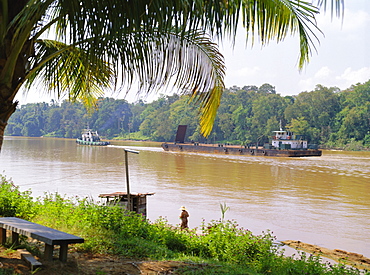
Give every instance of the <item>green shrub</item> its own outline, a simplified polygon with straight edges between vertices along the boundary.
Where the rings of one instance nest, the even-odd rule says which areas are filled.
[[[21,218],[28,219],[32,218],[35,214],[33,206],[33,203],[30,191],[26,191],[22,192],[20,191],[18,186],[15,186],[13,182],[9,178],[9,180],[4,176],[0,173],[0,216],[9,217],[17,217]]]
[[[153,259],[163,259],[171,257],[173,253],[163,245],[158,244],[148,240],[136,237],[128,238],[121,239],[116,243],[115,252],[117,254],[124,255],[122,256],[139,259],[144,259],[148,258]]]
[[[19,274],[12,269],[9,269],[1,268],[0,271],[0,275],[10,275]]]
[[[180,259],[201,264],[181,268],[181,274],[261,274],[292,275],[299,274],[370,275],[369,271],[362,271],[342,265],[333,265],[322,263],[319,257],[313,256],[308,256],[304,253],[299,253],[298,258],[284,257],[274,244],[275,237],[268,231],[259,235],[253,235],[250,231],[239,227],[235,221],[212,221],[207,224],[203,221],[200,229],[185,230],[169,225],[166,219],[160,218],[152,223],[144,217],[135,213],[126,211],[117,206],[106,206],[87,198],[70,198],[64,197],[59,194],[48,194],[33,200],[29,191],[22,192],[9,180],[1,175],[0,196],[0,207],[1,215],[9,216],[15,216],[26,219],[85,238],[85,243],[74,245],[80,250],[93,253],[100,253],[117,254],[131,258],[144,259]]]

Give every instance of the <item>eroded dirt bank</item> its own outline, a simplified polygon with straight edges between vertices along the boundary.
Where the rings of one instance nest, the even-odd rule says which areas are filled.
[[[317,255],[326,257],[342,263],[349,264],[362,269],[370,269],[370,259],[365,257],[362,255],[357,253],[344,251],[345,250],[335,249],[333,250],[299,241],[293,240],[289,240],[285,241],[282,241],[282,243],[291,247],[295,249],[300,250]]]

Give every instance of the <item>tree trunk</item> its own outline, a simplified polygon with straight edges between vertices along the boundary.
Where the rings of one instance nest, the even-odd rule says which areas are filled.
[[[7,7],[7,11],[2,11],[1,14],[6,14],[6,17],[2,17],[1,23],[4,24],[4,29],[6,32],[2,34],[0,46],[0,75],[4,76],[3,71],[4,67],[13,72],[0,80],[0,153],[3,144],[4,134],[9,118],[15,111],[19,101],[13,101],[21,85],[25,79],[26,68],[28,59],[33,53],[32,49],[33,45],[31,41],[29,40],[24,41],[23,47],[16,58],[16,62],[15,67],[7,67],[6,65],[13,49],[13,39],[18,39],[23,42],[23,38],[17,36],[20,30],[16,26],[12,26],[11,23],[26,6],[29,1],[27,0],[3,0],[2,8]],[[12,57],[13,60],[16,57]]]
[[[4,134],[7,123],[10,117],[15,111],[18,104],[18,101],[14,102],[10,101],[1,102],[1,96],[0,99],[0,151],[1,153],[2,143],[3,145]]]

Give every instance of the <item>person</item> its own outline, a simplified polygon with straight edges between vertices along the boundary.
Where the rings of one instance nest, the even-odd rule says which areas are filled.
[[[181,210],[182,210],[182,211],[179,217],[181,220],[181,229],[189,228],[188,227],[188,220],[189,214],[186,209],[185,206],[183,206],[179,209]]]

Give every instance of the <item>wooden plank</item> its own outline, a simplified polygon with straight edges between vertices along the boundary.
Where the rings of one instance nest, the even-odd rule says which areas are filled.
[[[12,244],[16,246],[20,245],[19,244],[19,234],[13,231],[12,234]]]
[[[54,247],[53,245],[45,244],[44,255],[44,259],[47,261],[52,261],[53,259],[53,253]]]
[[[5,245],[6,241],[6,229],[1,228],[0,231],[0,243],[1,245]]]
[[[60,245],[59,256],[59,260],[63,262],[66,262],[67,260],[68,244],[62,244]]]
[[[26,261],[30,267],[31,271],[35,271],[38,268],[42,266],[42,263],[41,263],[34,258],[33,255],[26,250],[24,249],[19,249],[17,250],[20,254],[22,259]]]
[[[0,220],[0,227],[7,230],[39,240],[47,244],[52,245],[61,245],[73,243],[83,243],[85,239],[60,231],[28,221],[13,217],[2,217]]]
[[[2,217],[0,220],[0,242],[5,244],[6,236],[6,230],[12,231],[12,243],[18,243],[19,238],[19,234],[33,238],[41,241],[45,243],[45,247],[44,256],[45,260],[52,261],[53,255],[54,245],[60,245],[59,255],[59,259],[63,262],[67,261],[68,244],[77,243],[83,243],[84,239],[76,236],[41,225],[17,218],[13,217]]]

